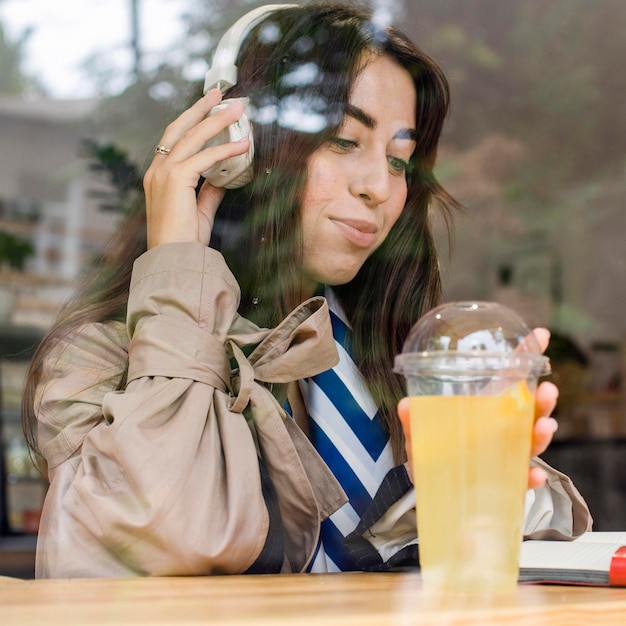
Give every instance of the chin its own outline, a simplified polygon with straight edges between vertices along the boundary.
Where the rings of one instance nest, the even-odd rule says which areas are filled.
[[[331,266],[312,268],[312,271],[308,272],[308,276],[314,279],[315,283],[331,286],[339,286],[344,285],[352,281],[361,269],[365,259],[361,262],[351,257],[343,262],[338,260]]]
[[[339,286],[344,285],[350,282],[354,279],[358,272],[358,270],[350,273],[343,272],[334,274],[326,280],[320,281],[330,286]]]

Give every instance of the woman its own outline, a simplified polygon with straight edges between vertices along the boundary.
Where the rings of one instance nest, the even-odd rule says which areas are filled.
[[[145,211],[131,216],[78,301],[67,309],[34,356],[25,399],[26,432],[47,463],[50,487],[44,508],[37,555],[37,576],[111,576],[343,570],[357,567],[343,538],[354,530],[390,473],[409,490],[403,430],[395,410],[404,393],[401,379],[392,372],[392,362],[414,320],[441,300],[440,280],[429,220],[431,202],[448,212],[457,205],[432,175],[437,146],[448,105],[448,84],[437,66],[396,30],[379,28],[366,10],[325,4],[277,8],[251,28],[238,52],[238,81],[225,95],[250,98],[254,148],[252,181],[228,191],[198,179],[226,160],[248,153],[250,139],[206,147],[209,141],[242,117],[243,105],[238,99],[215,113],[222,94],[214,88],[166,128],[145,178]],[[549,469],[533,468],[528,482],[539,489],[529,508],[527,530],[573,536],[588,529],[588,511],[567,479]],[[544,450],[554,431],[554,421],[542,417],[535,427],[535,454]],[[549,415],[556,401],[556,388],[545,383],[537,393],[538,415]]]

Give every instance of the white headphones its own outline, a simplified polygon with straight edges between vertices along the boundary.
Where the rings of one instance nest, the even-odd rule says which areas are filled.
[[[281,9],[298,7],[294,4],[273,4],[256,8],[243,16],[229,28],[218,43],[211,66],[206,73],[203,92],[206,93],[217,86],[223,93],[229,88],[237,84],[237,70],[236,61],[240,47],[250,30],[269,14]],[[210,146],[237,141],[247,136],[250,142],[250,149],[245,153],[218,163],[201,174],[213,186],[231,189],[239,188],[250,182],[253,176],[252,164],[254,152],[253,138],[250,121],[249,98],[239,98],[244,104],[244,111],[239,120],[220,133],[206,145]],[[209,115],[213,115],[226,106],[227,101],[224,101],[211,110]]]

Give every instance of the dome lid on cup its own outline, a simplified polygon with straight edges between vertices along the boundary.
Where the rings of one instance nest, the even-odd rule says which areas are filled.
[[[433,309],[418,320],[412,328],[404,344],[402,354],[396,357],[394,371],[406,374],[426,366],[434,358],[439,360],[448,355],[457,363],[459,359],[492,358],[494,368],[501,367],[503,358],[530,365],[541,375],[550,372],[549,358],[543,356],[539,342],[520,316],[508,307],[494,302],[472,301],[444,303]]]

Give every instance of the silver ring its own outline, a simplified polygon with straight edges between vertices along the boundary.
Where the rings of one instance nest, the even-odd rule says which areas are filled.
[[[167,155],[171,152],[171,148],[168,147],[163,145],[157,145],[155,149],[154,150],[154,154],[158,154]]]

